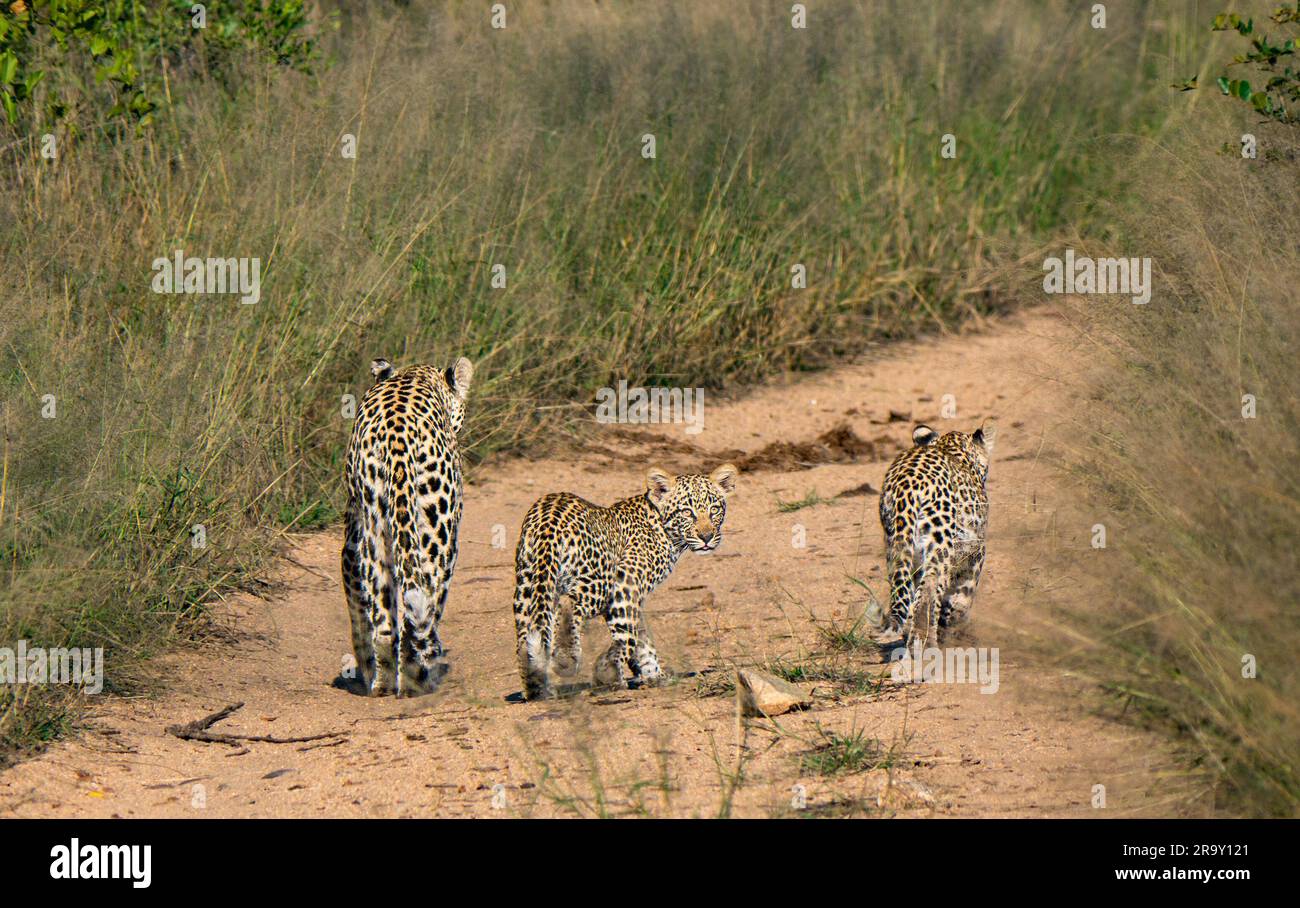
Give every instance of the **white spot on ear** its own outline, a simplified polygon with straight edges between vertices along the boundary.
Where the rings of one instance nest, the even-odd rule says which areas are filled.
[[[922,446],[927,445],[936,440],[938,436],[936,432],[928,426],[924,425],[918,425],[914,430],[912,434],[912,440],[916,446]]]
[[[459,357],[453,367],[452,372],[455,393],[463,400],[467,397],[470,386],[472,382],[474,371],[473,366],[467,358]]]

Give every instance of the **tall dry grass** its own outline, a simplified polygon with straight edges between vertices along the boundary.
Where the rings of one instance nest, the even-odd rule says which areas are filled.
[[[804,32],[790,29],[788,3],[564,2],[511,6],[508,28],[494,32],[480,4],[342,5],[337,35],[319,20],[327,63],[310,76],[247,60],[236,78],[213,84],[198,69],[168,85],[173,102],[142,135],[112,136],[81,110],[54,163],[40,159],[38,136],[6,137],[0,204],[0,362],[4,432],[0,557],[0,641],[106,646],[110,690],[132,684],[141,657],[200,626],[205,601],[253,581],[283,529],[328,524],[340,506],[340,458],[349,428],[340,400],[365,386],[369,359],[448,361],[464,353],[478,366],[467,442],[474,457],[531,444],[574,424],[568,405],[618,381],[717,387],[753,381],[777,370],[812,368],[873,341],[956,324],[1000,306],[991,269],[1066,222],[1091,223],[1112,171],[1095,152],[1098,135],[1151,132],[1164,114],[1170,63],[1191,41],[1183,22],[1156,3],[1114,12],[1104,34],[1068,2],[816,4]],[[151,261],[173,253],[261,258],[262,302],[242,307],[234,297],[161,296],[150,292]],[[69,699],[46,688],[0,689],[0,738],[8,748],[49,739],[66,727]],[[940,158],[940,136],[957,135],[957,158]],[[791,266],[807,266],[808,289],[791,289]],[[358,137],[355,161],[339,154],[344,134]],[[507,287],[490,287],[491,265],[506,266]],[[657,158],[641,157],[643,134],[656,136]],[[41,418],[44,396],[55,397],[57,418]],[[207,547],[190,545],[195,524],[205,527]]]
[[[1103,587],[1100,597],[1057,603],[1072,640],[1067,657],[1125,701],[1131,716],[1176,733],[1215,784],[1218,810],[1254,816],[1300,815],[1300,676],[1293,648],[1300,635],[1300,561],[1296,544],[1300,513],[1300,406],[1296,401],[1300,259],[1300,132],[1244,115],[1225,100],[1201,105],[1189,122],[1154,143],[1133,143],[1132,197],[1112,211],[1113,240],[1091,248],[1153,257],[1156,289],[1149,305],[1135,307],[1124,298],[1092,297],[1075,310],[1081,347],[1093,361],[1088,404],[1077,423],[1072,468],[1087,490],[1089,511],[1107,530],[1104,572],[1090,571]],[[1239,136],[1257,134],[1259,159],[1241,158]]]

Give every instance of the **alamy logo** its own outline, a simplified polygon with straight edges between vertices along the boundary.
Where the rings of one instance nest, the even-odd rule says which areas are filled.
[[[260,258],[185,257],[183,250],[177,249],[171,259],[160,257],[152,262],[154,275],[151,287],[156,294],[239,294],[242,304],[256,304],[260,299]]]
[[[26,640],[18,640],[16,647],[0,646],[0,684],[79,684],[87,694],[99,694],[103,688],[103,648],[60,648],[29,647]]]
[[[684,424],[686,434],[696,435],[704,430],[704,389],[654,387],[650,388],[639,387],[629,388],[626,380],[621,380],[616,388],[600,388],[596,394],[596,420],[601,423],[629,423],[633,424],[664,423]]]
[[[1074,249],[1067,249],[1064,258],[1048,256],[1043,265],[1044,272],[1043,288],[1046,293],[1083,294],[1116,294],[1131,295],[1133,304],[1144,304],[1150,301],[1152,288],[1151,275],[1152,266],[1150,258],[1104,258],[1076,257]]]
[[[999,648],[922,647],[920,640],[914,640],[911,648],[901,647],[892,654],[891,679],[897,683],[978,683],[982,694],[994,694],[999,688]]]
[[[134,888],[141,889],[150,887],[151,881],[151,845],[81,845],[78,838],[72,838],[69,845],[56,845],[51,850],[50,876],[54,879],[130,879]]]

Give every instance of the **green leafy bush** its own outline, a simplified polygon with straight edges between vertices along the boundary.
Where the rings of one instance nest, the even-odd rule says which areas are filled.
[[[79,105],[88,107],[91,118],[98,121],[127,121],[142,127],[150,123],[156,110],[170,99],[174,74],[192,67],[227,78],[232,61],[245,52],[260,53],[286,66],[308,69],[314,57],[314,41],[304,33],[308,21],[303,0],[234,0],[204,4],[183,0],[150,3],[133,0],[15,0],[0,6],[0,105],[9,126],[23,132],[35,122],[60,121]]]
[[[1295,60],[1298,36],[1294,34],[1275,43],[1267,34],[1256,34],[1254,19],[1234,13],[1223,13],[1215,16],[1212,25],[1213,31],[1233,31],[1250,40],[1250,50],[1235,56],[1228,66],[1250,66],[1259,76],[1254,83],[1248,78],[1233,78],[1227,70],[1214,81],[1223,94],[1250,104],[1260,114],[1285,123],[1300,123],[1300,68],[1290,64]],[[1269,18],[1278,25],[1300,32],[1300,2],[1292,6],[1279,6]],[[1184,89],[1195,89],[1198,81],[1193,78],[1177,86]]]

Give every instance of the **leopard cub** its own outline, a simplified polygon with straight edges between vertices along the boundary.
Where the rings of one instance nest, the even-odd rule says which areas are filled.
[[[668,577],[683,551],[711,552],[721,544],[727,497],[735,489],[738,469],[727,463],[707,476],[696,474],[673,476],[658,468],[647,471],[645,492],[602,508],[570,493],[549,494],[536,502],[525,517],[516,553],[516,583],[514,601],[518,663],[528,700],[553,696],[549,673],[573,674],[580,666],[582,622],[599,614],[607,621],[614,643],[595,663],[595,683],[626,686],[631,679],[642,685],[654,685],[662,675],[656,651],[645,627],[643,609],[648,594]],[[570,601],[561,607],[562,596]]]
[[[986,487],[995,429],[987,422],[972,433],[950,432],[940,436],[928,426],[918,425],[913,432],[914,446],[900,454],[886,472],[879,504],[880,521],[885,534],[887,569],[890,586],[890,628],[901,632],[908,646],[915,637],[937,641],[941,627],[945,632],[968,618],[985,559],[985,542],[989,511]]]

